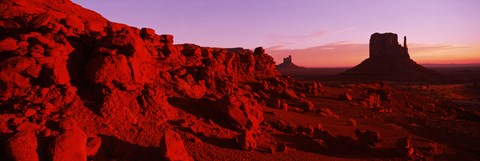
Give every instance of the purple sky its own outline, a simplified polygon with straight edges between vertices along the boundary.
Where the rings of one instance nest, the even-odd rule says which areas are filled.
[[[283,56],[291,54],[297,64],[307,66],[353,66],[368,56],[368,39],[373,32],[396,32],[400,37],[407,36],[411,47],[411,54],[413,58],[421,63],[480,63],[480,0],[474,0],[328,0],[298,0],[294,1],[280,0],[180,0],[122,0],[108,1],[74,0],[74,2],[99,13],[110,20],[138,27],[149,27],[155,29],[158,34],[174,34],[176,43],[193,43],[204,46],[225,47],[238,47],[253,48],[262,45],[279,62]],[[342,61],[346,57],[353,60]],[[329,57],[328,62],[323,58]]]

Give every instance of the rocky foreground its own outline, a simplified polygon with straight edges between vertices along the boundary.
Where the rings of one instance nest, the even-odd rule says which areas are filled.
[[[473,159],[478,149],[471,146],[427,144],[441,142],[436,139],[420,141],[420,134],[406,132],[411,128],[422,126],[420,116],[432,110],[424,108],[423,103],[435,105],[432,117],[461,122],[457,124],[440,125],[446,127],[473,125],[472,133],[465,134],[460,130],[453,129],[454,136],[465,136],[478,139],[478,116],[435,96],[411,95],[407,89],[392,87],[383,82],[359,85],[343,85],[333,84],[328,87],[317,81],[299,81],[279,74],[271,57],[260,47],[253,51],[240,48],[227,49],[202,47],[191,44],[174,45],[172,35],[157,35],[154,30],[146,28],[140,29],[126,25],[108,21],[100,15],[66,0],[2,0],[0,4],[0,142],[0,160],[33,161],[41,160],[70,161],[142,160],[280,160],[363,159],[367,160],[384,159],[426,159],[441,157],[449,159],[462,155],[467,159]],[[403,128],[386,129],[377,127],[385,124],[386,117],[392,123],[401,124]],[[458,143],[478,142],[468,138]],[[411,127],[411,122],[419,124]],[[450,154],[443,151],[459,153]],[[413,122],[406,121],[411,117]]]
[[[229,136],[238,136],[240,148],[247,149],[255,148],[253,136],[260,133],[259,125],[263,120],[262,106],[280,106],[281,99],[285,97],[293,99],[307,109],[313,106],[305,97],[289,88],[290,81],[279,76],[272,58],[260,47],[252,51],[240,48],[225,49],[201,47],[193,44],[173,45],[173,35],[156,35],[154,30],[146,28],[141,29],[109,21],[98,14],[67,1],[48,1],[32,0],[18,1],[9,0],[1,2],[1,39],[0,43],[1,61],[1,104],[0,131],[6,138],[7,151],[5,155],[14,160],[41,160],[48,157],[54,160],[86,160],[87,156],[94,157],[101,144],[99,134],[144,146],[163,147],[164,157],[171,160],[182,159],[190,160],[187,154],[177,154],[178,151],[185,153],[185,148],[174,149],[182,140],[173,129],[176,124],[191,124],[205,119],[211,124],[224,127]],[[103,154],[103,158],[114,157]],[[210,128],[201,126],[200,130]]]

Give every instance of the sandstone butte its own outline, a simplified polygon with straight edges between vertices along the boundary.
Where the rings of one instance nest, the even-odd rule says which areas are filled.
[[[418,64],[413,60],[410,57],[407,44],[407,37],[405,36],[403,40],[403,46],[398,43],[398,35],[394,33],[375,33],[370,36],[369,51],[369,57],[358,65],[342,73],[340,78],[345,79],[370,80],[382,80],[405,81],[430,81],[439,80],[440,76],[439,74]]]
[[[290,54],[288,57],[284,58],[282,63],[276,66],[277,70],[298,70],[305,69],[304,67],[296,66],[298,65],[294,64],[292,60],[292,56]]]

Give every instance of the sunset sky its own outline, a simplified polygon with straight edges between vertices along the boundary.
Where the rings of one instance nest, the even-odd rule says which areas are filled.
[[[458,63],[480,63],[480,0],[338,0],[190,0],[105,0],[101,1],[83,0],[72,0],[76,3],[99,13],[110,20],[138,27],[147,27],[155,29],[157,34],[172,34],[175,38],[175,43],[194,43],[202,46],[223,47],[242,47],[251,49],[262,45],[278,64],[286,55],[292,55],[295,63],[302,66],[313,67],[347,67],[356,65],[368,57],[368,42],[371,34],[377,32],[396,32],[400,37],[407,36],[411,57],[419,63],[433,63],[437,64]]]

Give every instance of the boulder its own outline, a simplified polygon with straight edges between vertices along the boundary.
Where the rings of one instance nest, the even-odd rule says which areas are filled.
[[[239,130],[258,130],[260,122],[263,120],[263,113],[258,104],[255,103],[255,101],[245,96],[227,95],[222,98],[219,102],[217,106],[220,112],[223,116],[234,129]]]
[[[380,102],[381,104],[380,97],[380,96],[376,94],[372,94],[368,96],[363,102],[364,105],[370,108],[381,108]]]
[[[26,109],[24,113],[24,114],[25,117],[29,117],[35,115],[37,113],[36,110],[32,109]]]
[[[289,106],[286,102],[282,102],[280,108],[285,111],[288,111],[289,110]]]
[[[271,98],[267,100],[266,105],[269,107],[273,108],[277,108],[277,109],[281,108],[282,101],[280,100],[282,99],[276,98]]]
[[[85,31],[96,34],[104,34],[105,31],[104,31],[106,24],[106,23],[98,21],[87,21],[85,24]]]
[[[10,58],[3,59],[2,63],[0,65],[0,77],[0,81],[1,83],[6,85],[6,87],[13,87],[26,88],[31,86],[29,78],[23,75],[22,76],[22,72],[29,68],[32,65],[36,63],[33,59],[24,57],[12,57]]]
[[[291,99],[298,99],[298,97],[294,90],[290,89],[285,89],[283,92],[283,94],[284,98]]]
[[[250,151],[251,150],[255,149],[257,147],[257,143],[253,135],[250,131],[245,131],[243,132],[235,138],[235,140],[238,145],[241,149]]]
[[[297,129],[297,125],[289,123],[286,122],[281,120],[277,120],[277,121],[270,123],[270,127],[271,126],[276,129],[287,133],[295,133],[295,132]]]
[[[35,132],[41,128],[42,127],[34,123],[27,121],[20,124],[20,125],[16,127],[17,132],[18,131],[25,132]]]
[[[53,161],[62,161],[66,160],[77,161],[85,161],[87,157],[87,137],[84,131],[79,127],[78,128],[77,122],[73,119],[67,119],[60,121],[59,126],[63,133],[59,135],[54,139],[52,147],[52,154],[51,156]]]
[[[43,57],[45,52],[45,48],[39,44],[35,44],[30,47],[28,52],[34,57]]]
[[[310,81],[306,83],[304,89],[305,87],[305,90],[309,93],[314,95],[318,95],[320,93],[322,86],[320,82],[316,81]]]
[[[231,123],[234,126],[238,129],[241,129],[246,127],[247,121],[248,118],[244,112],[240,107],[242,106],[242,102],[240,102],[236,96],[233,96],[229,95],[222,98],[218,107],[220,111]]]
[[[132,75],[130,67],[129,67],[127,59],[125,55],[117,54],[118,55],[106,56],[98,56],[92,59],[86,67],[85,74],[88,79],[93,82],[99,84],[107,86],[112,87],[116,84],[124,85],[132,81]]]
[[[58,136],[57,136],[53,142],[52,155],[52,161],[86,161],[87,159],[87,137],[84,131],[78,127],[73,128],[75,129],[69,130]]]
[[[312,102],[306,99],[304,99],[302,98],[300,102],[301,108],[305,111],[312,111],[314,110],[314,106]]]
[[[256,55],[260,55],[265,54],[265,49],[262,47],[258,47],[254,49],[254,54]]]
[[[140,36],[144,39],[154,39],[152,38],[156,37],[155,30],[150,28],[142,28],[140,34]]]
[[[85,25],[83,21],[79,18],[75,16],[70,15],[68,16],[64,19],[64,21],[66,26],[75,30],[78,32],[83,32],[85,29]]]
[[[173,38],[174,38],[173,35],[169,35],[165,34],[166,35],[161,35],[162,38],[164,43],[167,44],[172,45],[174,43]]]
[[[8,37],[0,41],[0,52],[12,51],[17,49],[18,48],[17,44],[17,40],[10,37]]]
[[[19,132],[9,139],[6,144],[7,155],[11,160],[18,161],[38,161],[39,159],[37,152],[37,139],[34,132]]]
[[[57,59],[56,60],[54,66],[53,64],[52,74],[51,78],[55,84],[60,85],[64,85],[70,82],[70,79],[69,72],[67,69],[67,65],[65,60]]]
[[[169,161],[193,161],[193,159],[188,153],[184,146],[183,140],[182,139],[179,134],[173,131],[169,130],[168,130],[166,131],[165,131],[160,144],[160,147],[162,151],[162,156],[164,160]]]
[[[46,12],[48,13],[44,13],[34,17],[29,23],[29,26],[34,29],[38,29],[38,28],[46,26],[51,20],[52,18],[53,17],[49,14],[51,13]]]

